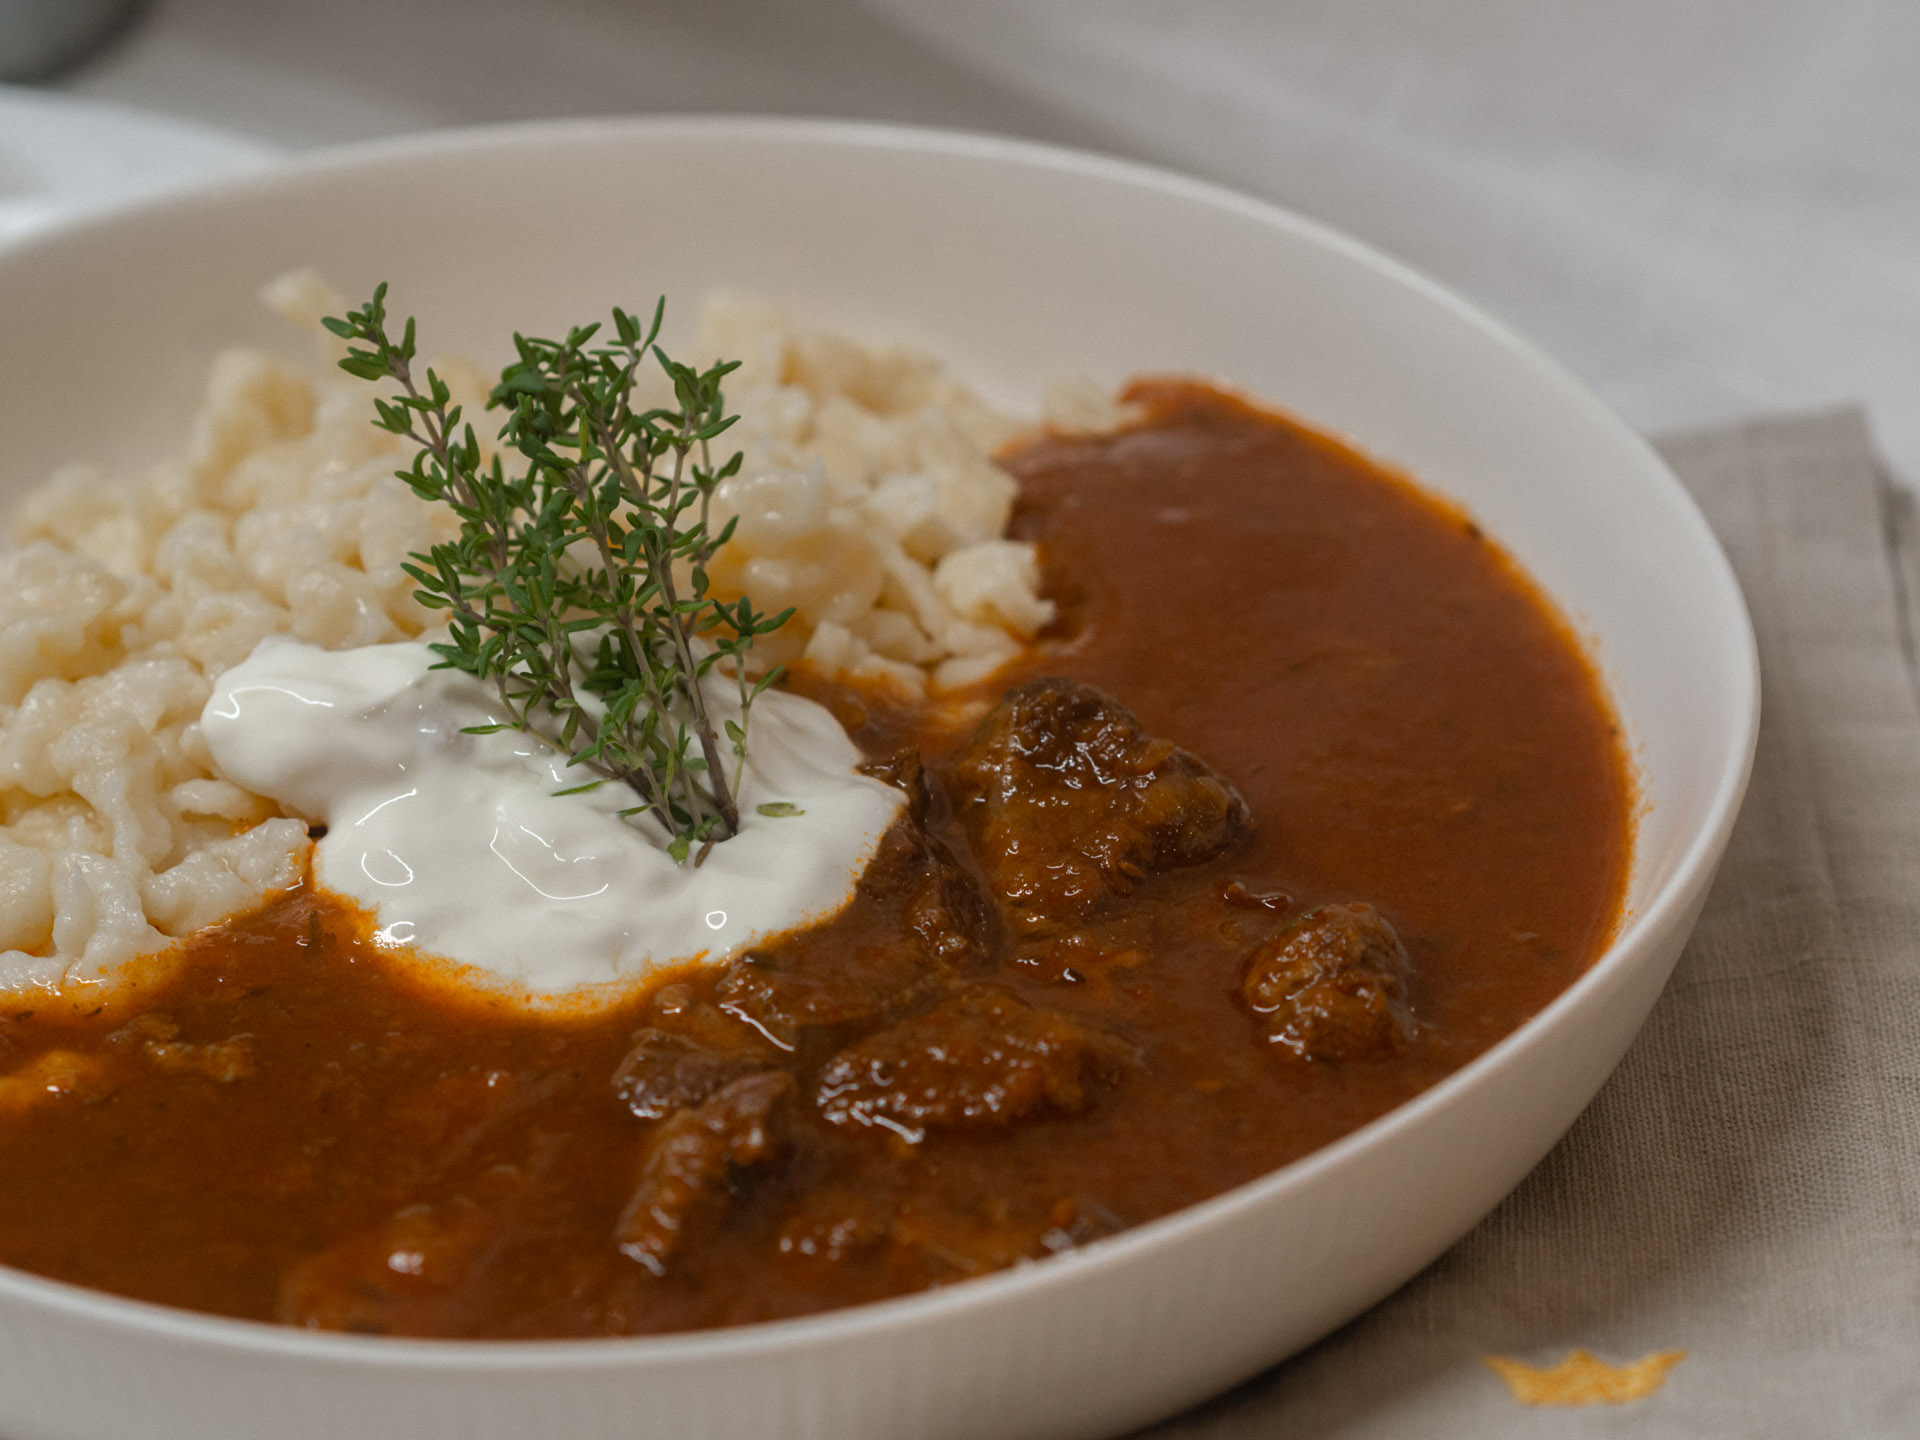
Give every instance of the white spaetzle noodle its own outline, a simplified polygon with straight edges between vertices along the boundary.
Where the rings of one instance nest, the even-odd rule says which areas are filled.
[[[20,506],[16,548],[0,554],[0,994],[91,981],[299,883],[310,848],[306,825],[217,774],[197,726],[213,681],[269,635],[286,634],[331,650],[417,637],[431,625],[401,562],[451,533],[452,514],[420,500],[394,475],[402,445],[370,425],[370,387],[318,366],[311,372],[253,350],[229,350],[215,361],[187,451],[132,475],[66,468]],[[926,356],[795,328],[776,311],[733,300],[710,306],[698,346],[744,359],[729,388],[746,463],[717,499],[738,530],[712,568],[717,593],[749,593],[762,611],[796,607],[795,620],[756,651],[756,661],[805,659],[826,671],[919,694],[971,683],[1003,664],[1051,617],[1032,548],[1003,539],[1015,485],[990,457],[1021,425],[990,408]],[[306,328],[345,307],[316,277],[303,272],[267,287],[268,303]],[[486,383],[476,367],[455,361],[438,367],[473,415],[483,406]]]
[[[734,542],[713,563],[716,588],[750,595],[761,610],[796,607],[796,621],[765,643],[769,659],[804,658],[828,671],[894,683],[915,695],[972,683],[1006,663],[1052,616],[1052,606],[1039,595],[1039,567],[1031,546],[1004,539],[1016,484],[991,458],[1024,424],[990,407],[929,356],[906,348],[870,348],[842,336],[794,328],[777,310],[724,297],[709,305],[699,343],[703,351],[742,360],[727,394],[742,418],[734,433],[747,461],[715,498],[718,516],[739,518]]]

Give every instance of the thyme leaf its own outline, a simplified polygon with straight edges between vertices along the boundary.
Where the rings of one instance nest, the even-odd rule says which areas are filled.
[[[750,679],[746,659],[756,639],[779,628],[794,612],[764,615],[745,598],[726,603],[707,594],[707,566],[732,533],[732,521],[715,535],[708,522],[713,491],[742,464],[738,451],[716,465],[711,447],[737,419],[726,410],[722,383],[737,361],[700,369],[672,360],[658,345],[664,299],[647,322],[614,307],[610,337],[596,324],[572,328],[561,341],[514,336],[517,359],[502,372],[486,406],[505,413],[497,438],[518,464],[487,455],[444,381],[430,367],[417,377],[415,322],[409,317],[396,340],[388,328],[383,282],[364,306],[323,323],[349,344],[341,369],[398,390],[374,401],[376,426],[418,446],[410,465],[397,473],[421,498],[448,505],[459,519],[458,537],[411,556],[404,567],[423,606],[445,613],[450,639],[432,645],[438,664],[492,683],[508,719],[473,733],[511,726],[541,738],[597,778],[556,793],[577,793],[608,781],[624,784],[638,800],[621,815],[655,817],[678,864],[739,831],[739,790],[753,700],[778,678],[779,667]],[[674,404],[641,407],[635,397],[637,378],[651,360],[671,385]],[[707,676],[724,663],[737,686],[737,714],[714,718]]]

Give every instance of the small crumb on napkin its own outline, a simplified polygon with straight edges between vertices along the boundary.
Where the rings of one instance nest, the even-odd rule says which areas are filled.
[[[1516,1401],[1531,1406],[1573,1406],[1599,1404],[1621,1404],[1647,1397],[1662,1388],[1670,1370],[1688,1354],[1683,1350],[1655,1352],[1622,1366],[1612,1365],[1581,1348],[1571,1352],[1559,1363],[1541,1369],[1503,1356],[1486,1355],[1483,1362],[1504,1380]]]

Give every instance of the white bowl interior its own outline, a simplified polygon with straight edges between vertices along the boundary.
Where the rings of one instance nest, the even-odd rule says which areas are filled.
[[[287,268],[313,263],[355,300],[385,278],[395,310],[418,314],[428,347],[498,357],[508,330],[539,331],[667,294],[683,326],[701,296],[721,287],[760,293],[847,328],[924,338],[1000,399],[1027,403],[1051,377],[1184,370],[1216,375],[1338,432],[1460,503],[1516,554],[1591,643],[1626,724],[1644,795],[1626,928],[1612,953],[1542,1019],[1430,1095],[1302,1166],[1078,1259],[882,1310],[906,1327],[999,1326],[992,1309],[1048,1293],[1120,1307],[1160,1286],[1168,1316],[1182,1314],[1178,1278],[1140,1279],[1171,1248],[1233,1292],[1219,1246],[1235,1225],[1304,1227],[1336,1250],[1353,1230],[1341,1211],[1393,1213],[1402,1200],[1354,1188],[1403,1185],[1419,1163],[1442,1193],[1396,1254],[1343,1280],[1318,1260],[1287,1274],[1320,1290],[1272,1300],[1256,1341],[1142,1366],[1124,1358],[1167,1325],[1088,1326],[1100,1356],[1052,1353],[1057,1384],[1005,1357],[993,1398],[938,1384],[951,1412],[823,1390],[795,1433],[1075,1433],[1144,1419],[1303,1343],[1409,1275],[1503,1194],[1573,1118],[1623,1050],[1677,954],[1738,806],[1758,712],[1752,636],[1735,584],[1703,521],[1650,450],[1562,372],[1442,292],[1360,247],[1278,210],[1154,171],[1001,142],[827,124],[708,122],[567,125],[405,142],[93,221],[0,253],[2,504],[74,457],[125,465],[179,446],[213,350],[240,337],[302,351],[254,301],[256,287]],[[878,1361],[865,1320],[769,1327],[764,1356],[838,1355],[863,1333],[869,1371]],[[688,1433],[750,1433],[775,1391],[716,1410],[677,1410]],[[124,1337],[160,1326],[145,1308],[106,1301],[64,1310]],[[246,1353],[334,1357],[314,1373],[353,1373],[360,1351],[247,1341]],[[58,1288],[0,1275],[0,1320],[46,1300]],[[177,1353],[214,1353],[242,1326],[174,1329]],[[645,1354],[699,1355],[638,1344],[609,1365],[672,1391]],[[1196,1326],[1257,1305],[1214,1297],[1188,1316]],[[1456,1138],[1497,1122],[1509,1138],[1459,1148]],[[1045,1425],[1032,1419],[1034,1395],[1054,1397]],[[583,1419],[566,1433],[604,1433]]]

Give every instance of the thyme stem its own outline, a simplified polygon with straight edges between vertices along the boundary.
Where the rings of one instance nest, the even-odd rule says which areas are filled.
[[[639,801],[622,815],[653,815],[669,835],[667,850],[682,864],[736,833],[751,703],[779,675],[778,667],[750,680],[746,658],[755,640],[782,625],[792,612],[762,615],[744,598],[728,604],[707,595],[706,566],[734,529],[709,530],[711,494],[741,463],[737,453],[716,467],[709,444],[732,424],[721,389],[731,361],[698,370],[671,360],[656,343],[665,303],[657,304],[649,327],[615,307],[612,339],[595,345],[601,326],[575,327],[560,341],[514,337],[519,359],[503,371],[486,408],[506,412],[498,438],[526,464],[512,473],[498,456],[483,462],[480,444],[443,380],[431,368],[416,382],[414,321],[396,341],[387,329],[384,283],[365,306],[324,323],[350,344],[340,367],[363,379],[397,384],[399,393],[375,401],[375,425],[419,447],[401,476],[421,497],[447,504],[460,520],[459,537],[408,558],[420,603],[448,613],[449,640],[433,644],[439,664],[492,682],[508,718],[500,724],[538,735],[594,776],[625,784]],[[722,722],[735,759],[730,777],[703,679],[723,660],[732,666],[739,714]],[[635,410],[633,397],[641,362],[651,355],[673,386],[676,406]]]

